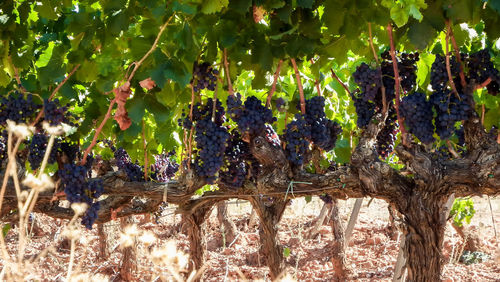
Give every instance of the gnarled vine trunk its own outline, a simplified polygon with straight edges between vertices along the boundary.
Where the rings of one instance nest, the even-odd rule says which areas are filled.
[[[344,230],[342,222],[339,214],[338,201],[337,199],[333,199],[331,210],[331,220],[333,236],[333,239],[331,251],[333,267],[335,272],[335,276],[341,281],[346,278],[347,273],[344,248],[345,244],[344,237]]]
[[[406,259],[407,281],[440,281],[443,260],[441,250],[446,222],[446,216],[443,216],[446,210],[446,197],[438,197],[434,195],[417,192],[407,199],[406,209],[402,211],[404,222],[402,226],[403,233],[405,237],[405,243],[403,249],[404,255]]]
[[[201,206],[191,213],[183,214],[183,220],[187,225],[187,230],[188,236],[190,243],[190,261],[188,271],[188,275],[194,270],[198,270],[202,267],[206,257],[205,250],[206,237],[204,233],[204,223],[207,217],[208,217],[213,206],[213,203],[212,203]]]
[[[278,230],[277,226],[284,212],[287,202],[282,199],[273,199],[272,203],[258,197],[253,197],[250,201],[260,219],[259,235],[261,244],[260,253],[265,262],[269,268],[271,279],[277,279],[284,269],[283,247],[279,245],[278,236]]]

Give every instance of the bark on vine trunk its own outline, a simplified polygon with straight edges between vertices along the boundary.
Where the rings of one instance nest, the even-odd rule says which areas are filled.
[[[344,249],[344,230],[342,222],[339,213],[338,200],[333,198],[331,208],[331,220],[333,236],[333,239],[331,251],[333,267],[334,269],[336,278],[340,281],[345,280],[347,273]]]
[[[269,268],[269,272],[272,280],[275,280],[284,271],[284,265],[283,248],[279,245],[278,236],[278,231],[277,226],[282,216],[286,206],[286,202],[282,199],[274,199],[272,204],[267,202],[266,200],[255,197],[251,201],[253,207],[260,219],[260,224],[259,233],[261,245],[260,252],[262,257]]]
[[[135,278],[134,274],[137,270],[136,239],[134,238],[131,246],[125,246],[122,251],[122,259],[120,269],[120,277],[125,281],[131,281]],[[120,223],[122,231],[129,225],[134,223],[132,217],[127,217],[121,219]]]
[[[402,211],[405,224],[402,225],[403,233],[405,237],[405,244],[403,250],[406,259],[407,277],[407,281],[440,281],[443,260],[441,250],[443,242],[446,221],[443,216],[446,206],[447,197],[436,198],[436,196],[431,194],[424,195],[418,192],[408,198],[406,209]]]
[[[226,202],[222,201],[217,204],[217,216],[221,231],[223,240],[222,241],[222,245],[225,247],[229,245],[235,239],[236,235],[236,226],[232,220],[228,217],[227,208]]]
[[[213,203],[201,206],[191,213],[183,214],[183,222],[185,222],[187,229],[188,236],[190,243],[190,262],[188,270],[188,275],[194,270],[199,270],[202,266],[205,261],[206,254],[205,253],[205,243],[206,245],[204,230],[204,223],[206,219],[210,214],[210,212],[213,206]]]

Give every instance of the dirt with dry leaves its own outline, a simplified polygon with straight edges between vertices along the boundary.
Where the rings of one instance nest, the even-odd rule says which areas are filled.
[[[107,236],[105,249],[101,248],[99,236],[95,225],[92,231],[81,230],[70,234],[75,240],[75,261],[72,272],[73,279],[83,281],[123,281],[122,255],[124,244],[136,252],[136,268],[132,270],[131,277],[137,281],[171,281],[185,277],[188,262],[189,241],[184,233],[180,215],[174,215],[174,207],[167,207],[156,224],[154,217],[136,216],[133,220],[138,225],[121,230],[119,220],[104,224],[104,232]],[[230,247],[222,248],[223,238],[220,231],[215,208],[207,223],[207,261],[201,277],[204,281],[269,280],[268,269],[261,261],[259,254],[259,239],[257,226],[248,226],[251,208],[245,201],[230,201],[228,205],[229,214],[238,228],[238,234],[234,242],[226,242]],[[313,239],[303,239],[320,210],[322,203],[317,197],[307,204],[303,198],[293,200],[287,209],[279,226],[279,242],[290,251],[286,259],[287,268],[283,278],[294,280],[317,281],[333,281],[335,277],[329,257],[329,245],[332,240],[331,227],[327,225],[320,227],[318,236]],[[388,281],[392,280],[400,239],[397,230],[390,228],[386,203],[380,200],[370,201],[365,199],[352,238],[347,245],[346,256],[350,271],[349,281]],[[28,230],[30,237],[26,251],[24,268],[26,280],[64,281],[67,276],[71,245],[70,240],[63,240],[69,233],[64,231],[67,221],[53,219],[40,214],[34,214]],[[459,251],[462,240],[448,223],[443,250],[445,264],[442,276],[444,281],[500,281],[500,241],[495,238],[491,214],[487,199],[475,198],[476,214],[470,225],[480,234],[481,251],[489,255],[489,259],[484,262],[467,265],[453,261],[453,255]],[[13,259],[17,251],[17,228],[13,228],[6,236],[7,247]],[[347,222],[355,199],[339,202],[343,223]],[[496,227],[500,232],[500,199],[492,199]]]

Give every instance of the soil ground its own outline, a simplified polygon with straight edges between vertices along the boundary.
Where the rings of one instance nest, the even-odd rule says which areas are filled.
[[[131,275],[135,281],[160,281],[181,279],[187,260],[189,245],[187,237],[182,231],[181,216],[174,213],[175,207],[167,207],[155,224],[154,217],[134,216],[137,227],[127,229],[122,235],[119,220],[104,224],[104,231],[107,235],[106,246],[107,255],[100,253],[99,238],[95,224],[93,230],[77,232],[74,273],[81,273],[77,280],[84,281],[121,281],[120,269],[123,243],[129,241],[137,252],[136,263],[137,267]],[[268,269],[261,261],[258,251],[259,245],[258,226],[247,226],[252,207],[245,201],[229,201],[228,212],[238,228],[237,238],[229,248],[222,248],[222,237],[214,209],[206,225],[207,259],[202,277],[203,281],[269,280]],[[284,275],[287,279],[305,281],[333,281],[335,276],[329,257],[329,245],[332,240],[331,227],[327,225],[320,226],[318,237],[311,239],[303,238],[321,209],[322,203],[317,197],[308,203],[302,198],[292,200],[279,225],[279,240],[290,252],[286,259],[287,269]],[[346,250],[347,265],[350,269],[349,281],[391,281],[399,246],[399,232],[390,228],[387,205],[384,201],[365,199],[351,239]],[[453,261],[453,255],[459,251],[462,240],[448,223],[443,250],[443,257],[446,263],[442,275],[443,281],[500,281],[500,238],[495,238],[490,209],[486,198],[474,198],[476,214],[468,227],[475,228],[480,239],[481,250],[490,257],[483,262],[466,265]],[[63,240],[63,231],[67,221],[54,219],[40,214],[34,214],[30,230],[30,240],[27,247],[25,259],[35,261],[26,265],[27,280],[63,281],[67,273],[70,254],[70,242]],[[6,236],[8,251],[14,256],[17,249],[17,229],[13,228]],[[355,199],[339,202],[343,223],[347,222]],[[492,199],[496,228],[500,233],[500,198]]]

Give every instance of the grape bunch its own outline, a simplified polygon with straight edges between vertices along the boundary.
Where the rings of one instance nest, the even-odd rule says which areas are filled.
[[[373,69],[369,67],[366,63],[362,63],[361,65],[357,67],[355,72],[353,73],[353,77],[355,81],[361,88],[363,94],[362,98],[366,101],[370,100],[375,102],[376,96],[379,92],[381,85],[381,72],[377,69]]]
[[[91,180],[87,179],[88,172],[86,167],[84,166],[73,164],[65,164],[63,168],[58,171],[62,186],[66,195],[67,200],[71,203],[86,203],[89,207],[82,218],[82,224],[86,226],[87,229],[92,229],[92,226],[98,216],[97,212],[101,206],[97,200],[102,194],[104,190],[102,180]]]
[[[61,106],[58,99],[54,99],[53,101],[48,101],[46,98],[44,101],[44,117],[45,121],[49,122],[50,125],[54,126],[59,124],[64,123],[74,126],[77,124],[73,122],[76,117],[72,114],[68,112],[68,108],[69,104],[65,106]]]
[[[191,82],[193,86],[193,90],[196,92],[207,89],[214,92],[217,80],[217,78],[219,71],[213,68],[210,63],[205,62],[200,64],[197,62],[195,62],[193,68],[193,78]]]
[[[446,67],[446,58],[440,54],[436,54],[435,60],[431,67],[431,81],[430,81],[433,91],[442,91],[447,88],[447,86],[449,79]],[[450,68],[453,80],[454,80],[456,87],[460,87],[461,83],[455,83],[460,81],[457,80],[460,70],[460,67],[457,61],[455,56],[450,56]]]
[[[0,167],[3,160],[7,158],[7,138],[6,138],[2,135],[4,134],[0,135]]]
[[[241,96],[239,93],[235,95],[227,97],[227,102],[228,112],[232,120],[237,123],[239,131],[243,134],[247,133],[253,137],[262,134],[266,128],[266,123],[271,124],[277,120],[273,117],[272,110],[265,107],[257,97],[253,96],[248,97],[244,103],[241,100]]]
[[[325,98],[321,96],[316,96],[306,101],[306,110],[305,119],[309,126],[311,131],[311,140],[315,145],[324,150],[329,151],[333,149],[338,135],[342,131],[339,125],[335,122],[327,118],[324,110],[325,106]]]
[[[152,173],[151,178],[157,181],[162,182],[166,182],[174,177],[179,168],[179,164],[176,163],[172,158],[175,152],[173,151],[167,154],[164,153],[159,155],[154,155],[155,163],[151,165],[151,171]]]
[[[198,121],[203,120],[211,119],[213,114],[214,122],[218,125],[222,125],[225,121],[225,111],[220,100],[216,100],[215,107],[215,113],[214,110],[214,102],[212,98],[209,98],[204,105],[198,102],[193,107],[192,120],[189,118],[188,114],[183,111],[182,118],[178,119],[178,125],[188,130],[192,129],[194,122]],[[190,105],[189,108],[190,111]]]
[[[34,103],[32,94],[28,94],[25,96],[17,92],[5,97],[3,97],[0,102],[0,125],[5,125],[7,120],[11,120],[17,123],[26,123],[28,119],[34,115],[40,108],[41,106]]]
[[[433,115],[431,102],[427,101],[427,98],[425,94],[420,92],[416,92],[402,98],[399,109],[402,118],[403,118],[405,123],[408,127],[408,132],[413,134],[423,143],[427,144],[431,143],[435,140],[433,136],[434,130],[434,126],[432,122],[433,118]]]
[[[253,158],[248,143],[243,141],[240,135],[237,131],[233,130],[229,139],[227,145],[225,152],[225,166],[221,169],[220,173],[220,177],[223,183],[227,185],[232,188],[238,188],[242,186],[246,177],[248,173],[250,164],[249,163]]]
[[[39,168],[42,162],[47,148],[48,142],[48,138],[46,135],[39,133],[34,134],[28,147],[29,151],[28,160],[32,169],[35,170]],[[48,163],[51,164],[55,162],[56,160],[59,144],[56,139],[52,147],[51,151],[49,155]]]
[[[373,102],[369,101],[366,101],[361,98],[355,96],[355,94],[351,94],[351,97],[354,103],[356,113],[357,117],[357,125],[359,128],[363,128],[367,126],[375,114],[376,110],[376,106]]]
[[[393,106],[389,110],[383,129],[380,131],[377,137],[377,151],[380,157],[384,159],[388,157],[388,156],[394,149],[394,144],[396,140],[396,136],[399,128],[397,121],[397,115]]]
[[[300,166],[304,164],[304,160],[305,155],[309,148],[311,136],[311,128],[307,122],[302,114],[296,114],[294,120],[288,124],[285,130],[283,137],[284,141],[286,142],[285,151],[287,158],[293,165]]]
[[[488,49],[484,49],[471,54],[466,61],[468,72],[469,79],[473,80],[478,84],[483,84],[489,77],[492,81],[487,85],[488,94],[497,95],[499,91],[500,80],[500,76],[499,72],[495,67],[491,59],[490,53]]]
[[[122,148],[121,147],[114,152],[114,156],[116,160],[117,167],[122,170],[124,170],[127,176],[130,180],[131,181],[143,181],[144,179],[144,173],[142,167],[140,166],[136,163],[132,163],[131,159],[127,152]]]
[[[208,184],[214,184],[216,179],[217,174],[223,164],[224,154],[229,136],[229,134],[226,127],[220,126],[218,125],[210,119],[204,119],[197,122],[195,126],[195,140],[198,151],[195,159],[194,166],[195,170],[199,176],[206,177]]]
[[[436,113],[435,124],[436,128],[436,132],[443,140],[451,137],[455,129],[455,122],[462,121],[467,119],[473,110],[470,104],[470,96],[464,93],[458,93],[459,97],[450,90],[446,89],[441,91],[436,91],[430,96],[430,101]]]
[[[400,61],[398,64],[398,69],[401,80],[401,86],[404,91],[408,92],[415,88],[416,84],[417,75],[416,74],[417,66],[416,68],[416,63],[419,59],[419,52],[413,53],[402,53],[400,56]]]

